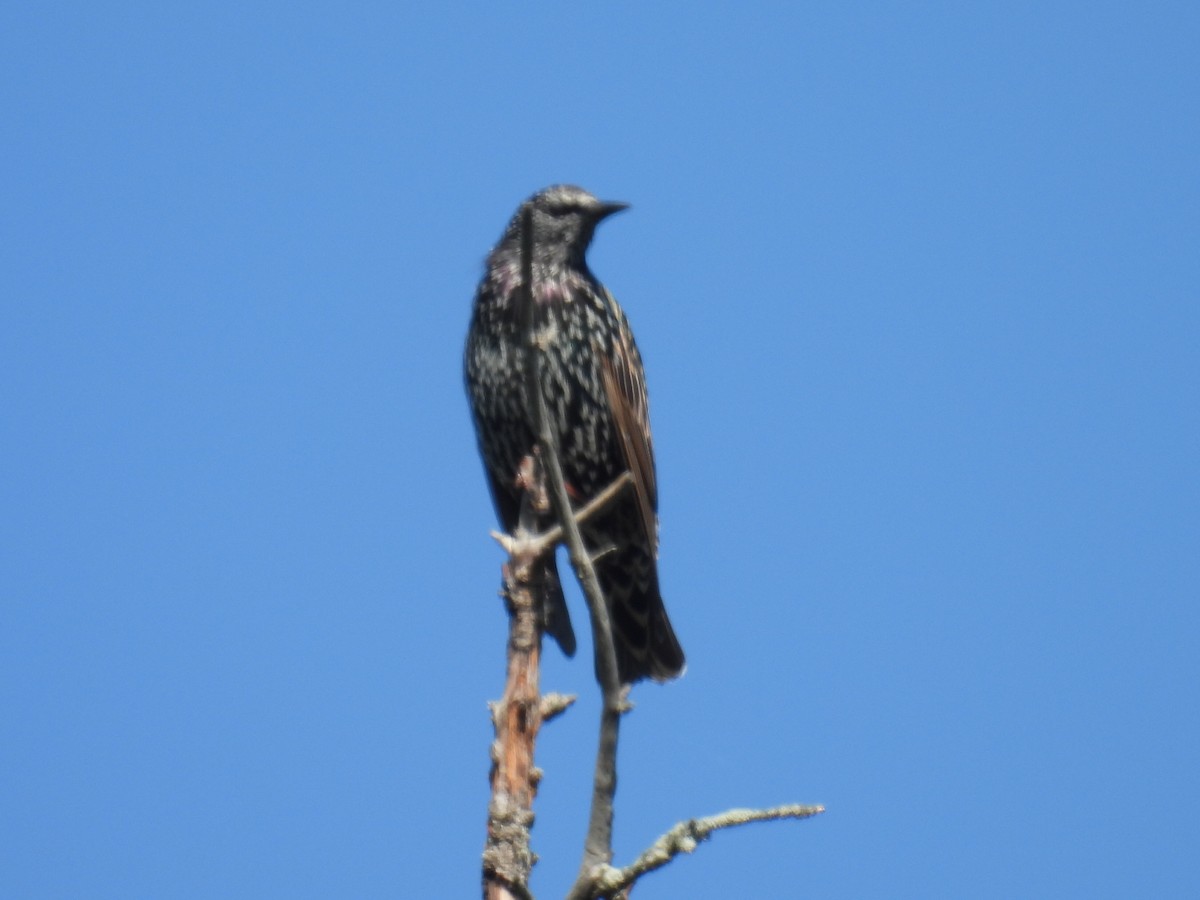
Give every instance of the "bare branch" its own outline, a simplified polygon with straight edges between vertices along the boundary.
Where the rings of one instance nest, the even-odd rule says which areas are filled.
[[[514,536],[495,531],[490,532],[491,537],[499,543],[509,554],[524,553],[537,558],[552,550],[564,540],[564,530],[561,524],[556,524],[547,530],[538,534],[525,535],[523,544],[518,545],[517,540]],[[574,513],[575,521],[581,525],[606,508],[622,491],[633,483],[633,475],[626,470],[602,490],[590,501]]]
[[[712,816],[680,822],[659,838],[629,866],[620,869],[610,866],[603,867],[594,873],[593,891],[584,897],[607,897],[629,888],[641,876],[664,866],[680,853],[692,853],[699,843],[707,839],[714,831],[755,822],[785,819],[805,819],[824,812],[824,806],[787,805],[766,809],[733,809]]]
[[[542,696],[540,713],[543,724],[550,721],[563,713],[577,701],[577,695],[565,695],[558,693],[549,693]]]
[[[532,804],[542,773],[533,763],[537,733],[543,723],[563,713],[577,698],[556,693],[539,696],[539,668],[541,637],[537,598],[544,594],[543,568],[536,563],[541,555],[555,544],[549,538],[562,534],[560,527],[539,535],[531,532],[537,516],[528,494],[522,501],[521,520],[515,534],[498,536],[511,555],[505,567],[505,595],[509,612],[506,688],[502,699],[488,705],[496,735],[492,753],[492,800],[489,805],[488,836],[483,857],[485,899],[529,898],[528,881],[536,856],[531,850],[530,831],[533,821]],[[628,477],[617,480],[587,507],[590,516],[612,500],[628,482]],[[540,461],[534,460],[529,494],[538,492],[544,475]]]
[[[541,773],[533,764],[536,737],[542,721],[542,701],[539,695],[539,662],[541,643],[535,598],[541,594],[541,569],[514,556],[505,567],[505,592],[510,613],[507,649],[507,676],[503,699],[490,705],[496,736],[492,751],[491,785],[492,795],[488,810],[487,838],[483,855],[483,883],[485,900],[530,899],[527,883],[536,857],[530,847],[530,830],[533,820],[532,805]]]

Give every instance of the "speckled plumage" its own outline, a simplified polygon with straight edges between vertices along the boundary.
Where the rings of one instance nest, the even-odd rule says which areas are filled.
[[[559,447],[566,482],[575,502],[585,502],[628,469],[635,484],[582,529],[611,612],[620,677],[626,684],[648,677],[662,681],[680,675],[685,661],[660,597],[657,573],[657,497],[653,451],[642,362],[623,310],[589,271],[584,256],[598,222],[625,205],[604,203],[580,188],[562,185],[544,189],[520,206],[488,260],[486,272],[477,292],[465,353],[466,382],[481,453],[501,524],[511,532],[519,515],[520,493],[516,480],[521,461],[535,445],[525,400],[523,359],[514,300],[520,281],[521,218],[526,208],[531,210],[534,292],[538,330],[543,344],[542,389]],[[547,575],[550,588],[544,611],[545,628],[570,656],[576,644],[552,560]]]

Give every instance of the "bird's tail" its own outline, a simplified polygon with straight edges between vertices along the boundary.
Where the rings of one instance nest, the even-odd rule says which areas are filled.
[[[661,597],[657,597],[650,616],[650,626],[649,663],[644,674],[656,681],[661,682],[673,679],[683,674],[686,664],[684,653],[671,624]],[[623,682],[627,676],[622,675]]]
[[[630,581],[628,567],[614,565],[599,567],[598,575],[610,612],[619,678],[623,684],[631,684],[646,678],[661,682],[681,676],[685,667],[685,656],[667,614],[652,570],[649,582],[639,585],[636,578]]]

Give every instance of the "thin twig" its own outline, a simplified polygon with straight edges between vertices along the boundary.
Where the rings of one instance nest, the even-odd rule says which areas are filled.
[[[620,869],[610,866],[604,867],[596,876],[591,897],[610,896],[629,887],[641,876],[664,866],[680,853],[692,853],[699,843],[707,839],[714,831],[755,822],[785,819],[805,819],[824,812],[824,806],[787,805],[766,809],[733,809],[708,817],[683,821],[677,824],[660,837],[630,865]]]
[[[547,723],[563,713],[577,701],[577,695],[566,695],[555,692],[542,695],[540,710],[541,719],[543,724]]]
[[[564,527],[560,524],[555,524],[545,532],[526,536],[524,545],[518,546],[515,537],[495,530],[490,535],[509,553],[524,552],[536,558],[545,554],[564,541]],[[633,483],[632,473],[625,471],[586,504],[574,513],[577,524],[584,524],[595,515],[604,510],[618,494]]]

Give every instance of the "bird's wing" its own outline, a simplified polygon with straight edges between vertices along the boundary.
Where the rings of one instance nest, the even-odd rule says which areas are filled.
[[[503,484],[488,470],[487,477],[498,519],[505,532],[512,534],[516,531],[519,522],[520,506],[519,495],[514,495],[514,489],[512,484]]]
[[[605,297],[616,323],[610,348],[598,348],[604,387],[613,422],[626,465],[631,474],[647,539],[656,554],[658,544],[656,475],[643,364],[626,317],[612,296],[605,290]]]

